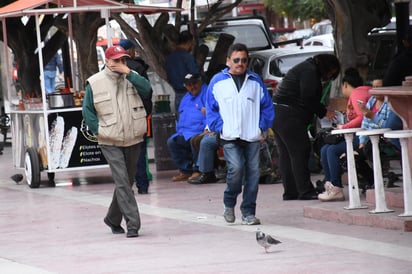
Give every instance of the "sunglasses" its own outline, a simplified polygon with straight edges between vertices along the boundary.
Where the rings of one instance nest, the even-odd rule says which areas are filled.
[[[240,62],[244,64],[246,64],[248,60],[247,58],[233,58],[232,61],[236,64]]]

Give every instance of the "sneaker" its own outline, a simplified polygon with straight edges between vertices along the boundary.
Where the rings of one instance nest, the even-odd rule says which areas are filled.
[[[325,191],[331,191],[334,186],[330,181],[326,181],[324,185]]]
[[[223,216],[226,222],[229,223],[234,223],[235,221],[235,219],[234,208],[225,207]]]
[[[172,177],[172,181],[184,181],[188,180],[191,176],[191,174],[189,174],[179,173],[179,174]]]
[[[242,220],[242,224],[245,225],[260,225],[261,223],[259,219],[253,215],[251,215],[244,217],[243,215]]]
[[[343,192],[343,188],[333,186],[328,190],[327,190],[323,193],[318,195],[318,199],[323,202],[334,201],[344,201],[345,199]]]

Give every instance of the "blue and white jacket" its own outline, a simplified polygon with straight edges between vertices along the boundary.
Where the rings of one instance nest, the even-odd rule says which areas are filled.
[[[208,86],[206,102],[206,121],[211,131],[220,133],[220,138],[224,140],[234,140],[239,139],[251,142],[262,140],[262,131],[267,131],[272,125],[274,117],[274,110],[273,103],[265,86],[259,76],[247,69],[244,82],[239,92],[228,70],[230,69],[226,68],[213,77]]]

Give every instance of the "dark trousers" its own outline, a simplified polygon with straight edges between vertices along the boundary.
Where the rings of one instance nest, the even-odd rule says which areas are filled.
[[[113,225],[121,225],[122,217],[125,219],[128,230],[133,229],[139,230],[141,225],[138,207],[132,188],[135,174],[136,174],[137,160],[140,150],[140,144],[136,144],[128,147],[121,147],[101,145],[101,149],[104,156],[110,167],[115,185],[112,201],[109,208],[106,216]]]
[[[198,171],[196,164],[197,160],[197,156],[193,149],[189,139],[185,140],[184,136],[180,135],[175,136],[168,137],[167,143],[168,149],[172,158],[176,164],[179,169],[181,173],[187,174],[191,174]]]
[[[147,173],[147,163],[146,159],[147,149],[147,138],[148,137],[144,136],[144,139],[141,145],[140,153],[138,159],[137,166],[137,170],[135,178],[136,182],[136,185],[139,191],[148,191],[149,185],[149,179]]]
[[[277,104],[275,107],[275,119],[273,125],[276,140],[279,150],[280,158],[279,162],[282,181],[284,188],[284,192],[283,197],[289,199],[294,199],[299,198],[305,195],[309,195],[315,192],[314,186],[311,181],[309,168],[308,165],[311,149],[311,145],[307,130],[308,118],[300,110],[287,106]]]

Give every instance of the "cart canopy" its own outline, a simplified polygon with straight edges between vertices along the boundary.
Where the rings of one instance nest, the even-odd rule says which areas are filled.
[[[37,14],[71,13],[92,12],[96,12],[106,10],[114,12],[137,13],[150,14],[164,12],[175,12],[180,11],[183,9],[170,7],[163,7],[143,5],[138,5],[127,3],[122,3],[110,0],[19,0],[0,8],[0,18],[15,17]]]

